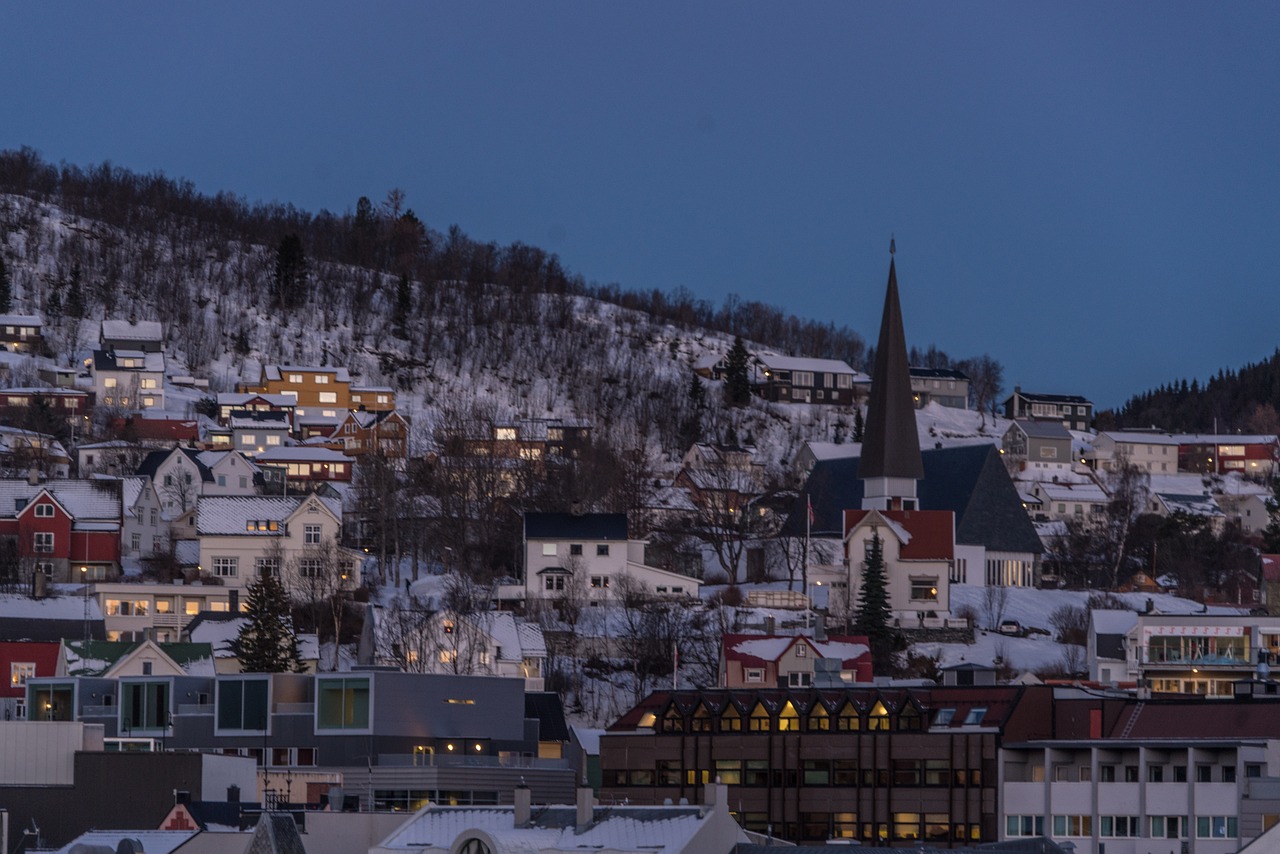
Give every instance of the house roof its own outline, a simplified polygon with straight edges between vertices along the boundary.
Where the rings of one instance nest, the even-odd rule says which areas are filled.
[[[193,442],[199,439],[198,421],[188,419],[134,416],[132,420],[132,430],[139,440],[182,442],[187,441]]]
[[[286,409],[292,409],[296,407],[296,399],[292,395],[268,393],[254,393],[220,392],[216,398],[219,407],[243,407],[254,401],[259,401],[275,407]]]
[[[201,461],[200,452],[194,449],[182,447],[153,451],[147,455],[139,466],[137,474],[146,476],[156,480],[157,473],[161,465],[174,454],[183,454],[195,465],[203,482],[214,482],[214,476],[210,468]]]
[[[961,371],[953,369],[928,368],[922,367],[909,367],[909,374],[911,378],[950,379],[968,381],[969,377]]]
[[[350,376],[347,367],[331,366],[267,365],[262,367],[262,374],[267,380],[280,381],[282,377],[290,373],[300,373],[329,374],[334,375],[336,382],[345,383],[350,383]]]
[[[589,541],[626,541],[628,537],[627,516],[623,513],[525,513],[525,539],[579,539]]]
[[[1045,499],[1052,501],[1070,501],[1106,504],[1110,500],[1105,491],[1095,484],[1080,484],[1045,482],[1037,482],[1036,487]]]
[[[119,642],[92,640],[88,641],[63,639],[63,647],[68,676],[101,676],[126,657],[150,641]],[[154,644],[179,668],[188,672],[195,670],[208,670],[208,675],[212,675],[212,669],[200,667],[202,663],[213,659],[213,648],[207,643],[174,642]]]
[[[992,551],[1041,554],[1043,546],[996,448],[984,444],[922,451],[924,478],[917,484],[920,510],[950,510],[956,514],[955,543],[963,545],[981,545]],[[859,475],[860,458],[850,457],[817,461],[783,528],[784,536],[803,536],[805,532],[806,496],[812,496],[814,515],[811,533],[818,536],[842,537],[844,532],[842,511],[861,507],[864,484]]]
[[[891,259],[882,318],[872,374],[862,452],[863,463],[860,474],[863,479],[882,478],[920,479],[924,474],[921,460],[913,393],[911,389],[903,324],[895,265],[891,254]]]
[[[0,315],[0,325],[27,326],[42,326],[43,322],[42,316],[34,315],[10,314]]]
[[[85,602],[81,595],[59,595],[39,599],[17,594],[0,594],[0,640],[59,641],[65,637],[83,637],[85,622]],[[91,596],[88,601],[90,636],[99,639],[105,638],[102,615],[97,599]]]
[[[163,352],[151,352],[120,350],[111,351],[101,350],[95,350],[93,354],[95,371],[131,371],[161,373],[165,370],[165,362]],[[119,360],[125,358],[142,359],[142,365],[134,367],[123,367],[119,365]]]
[[[1081,404],[1092,405],[1090,401],[1084,397],[1076,395],[1042,394],[1019,390],[1015,390],[1015,394],[1006,400],[1012,400],[1014,396],[1018,396],[1025,400],[1033,402],[1076,404]]]
[[[324,446],[314,445],[305,446],[276,446],[259,453],[255,457],[255,462],[260,464],[278,462],[307,462],[340,463],[349,462],[349,458],[343,453]]]
[[[1015,420],[1010,429],[1019,429],[1030,438],[1055,439],[1064,439],[1070,441],[1072,437],[1071,432],[1058,421]]]
[[[1226,516],[1217,502],[1211,495],[1195,494],[1185,494],[1155,493],[1154,495],[1166,509],[1170,513],[1182,512],[1188,515],[1193,515],[1217,517]]]
[[[1138,622],[1138,615],[1135,611],[1125,610],[1091,609],[1090,618],[1093,633],[1097,635],[1123,635],[1130,631]]]
[[[289,430],[289,414],[285,412],[272,410],[265,411],[245,410],[238,410],[231,413],[228,419],[228,425],[231,429],[276,430]]]
[[[116,829],[118,830],[91,830],[82,834],[57,851],[57,854],[73,854],[73,852],[102,851],[144,851],[148,854],[170,854],[196,835],[198,831],[192,830]],[[133,840],[141,845],[129,847],[123,845],[125,840]]]
[[[786,371],[807,371],[817,373],[827,373],[855,375],[859,373],[842,360],[786,356],[767,351],[759,351],[754,354],[755,359],[769,370]]]
[[[949,560],[954,557],[954,514],[948,511],[913,510],[909,511],[863,510],[845,510],[845,529],[850,531],[863,523],[873,524],[878,520],[884,520],[900,542],[899,554],[902,560]]]
[[[831,636],[826,640],[821,641],[805,636],[780,636],[737,634],[725,634],[722,639],[722,650],[726,660],[740,662],[746,666],[759,666],[775,662],[796,644],[804,644],[815,652],[818,658],[840,660],[845,669],[853,668],[861,660],[869,660],[870,652],[867,638],[863,636]]]
[[[341,520],[342,514],[340,503],[334,499],[311,496],[285,497],[231,496],[203,496],[198,501],[196,511],[196,530],[199,535],[231,535],[269,537],[282,535],[283,531],[247,531],[247,523],[251,521],[286,521],[306,502],[314,500],[326,508],[336,519]]]
[[[1277,436],[1272,434],[1237,435],[1229,434],[1172,434],[1182,444],[1246,445],[1273,445],[1277,443]]]
[[[101,340],[129,340],[143,342],[160,342],[163,338],[163,330],[160,322],[134,319],[123,320],[102,320],[101,325]]]
[[[1178,438],[1173,435],[1155,432],[1139,431],[1103,431],[1098,433],[1099,438],[1105,437],[1117,443],[1160,445],[1180,445]]]
[[[121,489],[119,481],[113,479],[51,480],[34,486],[23,480],[12,479],[0,481],[0,518],[16,518],[42,492],[48,493],[77,523],[95,521],[116,522],[122,518]]]

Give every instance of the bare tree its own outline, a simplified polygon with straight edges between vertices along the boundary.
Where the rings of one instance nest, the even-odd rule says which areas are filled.
[[[1112,590],[1118,585],[1125,559],[1129,534],[1138,518],[1145,510],[1150,491],[1150,475],[1145,469],[1131,462],[1123,455],[1118,455],[1109,477],[1107,487],[1110,500],[1107,507],[1103,529],[1104,540],[1111,558],[1108,562],[1109,576],[1109,586]]]
[[[970,395],[981,418],[980,430],[985,430],[985,421],[988,407],[992,407],[992,416],[994,420],[994,406],[1003,386],[1003,366],[987,353],[960,362],[960,368],[970,379]]]
[[[343,627],[348,606],[348,596],[355,583],[350,561],[334,541],[330,539],[309,547],[293,559],[286,569],[287,586],[293,591],[294,599],[302,604],[318,637],[323,635],[322,626],[331,629],[334,645],[332,669],[339,669]]]
[[[983,590],[983,598],[982,602],[984,622],[989,630],[997,630],[1003,620],[1009,598],[1009,588],[1001,585],[987,585]]]
[[[688,612],[684,604],[650,595],[643,585],[627,574],[615,580],[615,592],[619,599],[620,630],[617,637],[618,651],[623,665],[631,674],[633,699],[636,704],[649,693],[655,679],[671,674],[676,647],[688,634]]]

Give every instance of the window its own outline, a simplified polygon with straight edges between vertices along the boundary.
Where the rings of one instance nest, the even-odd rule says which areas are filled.
[[[1186,837],[1188,828],[1186,816],[1150,816],[1150,838],[1157,838],[1178,839]]]
[[[302,374],[296,373],[289,373],[287,381],[291,383],[303,383],[303,378]]]
[[[281,437],[278,435],[272,434],[266,436],[266,445],[271,446],[279,446],[281,443]]]
[[[218,681],[216,696],[218,730],[245,730],[263,732],[267,731],[268,715],[268,681],[264,679],[230,679]]]
[[[266,577],[271,576],[278,577],[279,571],[279,557],[260,557],[255,559],[255,574],[260,577]]]
[[[143,378],[139,386],[143,389],[154,389],[158,388],[158,381],[154,378]]]
[[[1116,782],[1116,765],[1112,764],[1099,765],[1099,782],[1109,783]]]
[[[987,711],[987,707],[973,707],[968,712],[963,722],[966,725],[980,725],[985,717]]]
[[[609,577],[601,575],[593,575],[590,579],[591,587],[597,589],[607,589],[609,586]]]
[[[370,722],[370,680],[366,678],[321,679],[317,688],[317,730],[352,729],[368,729]]]
[[[824,759],[803,760],[803,785],[818,786],[825,786],[830,784],[831,770],[831,761]]]
[[[125,682],[120,687],[121,696],[120,711],[121,726],[126,735],[135,732],[166,729],[169,724],[169,686],[167,682],[152,682],[130,683]]]
[[[236,577],[238,574],[238,557],[215,557],[213,560],[213,571],[215,576],[224,577]]]
[[[1196,769],[1196,783],[1206,783],[1211,782],[1211,766],[1207,764],[1197,764]]]
[[[11,688],[17,688],[25,686],[28,680],[36,675],[36,665],[32,662],[14,662],[11,664],[10,683]]]
[[[35,510],[35,516],[45,518],[53,517],[55,515],[54,506],[48,503],[41,503],[36,505]]]
[[[315,558],[304,558],[299,560],[299,573],[302,578],[311,579],[317,579],[323,577],[323,560]]]
[[[54,533],[50,532],[34,532],[34,551],[37,553],[50,553],[54,552]]]
[[[772,721],[770,715],[763,705],[758,703],[752,711],[749,718],[749,730],[753,732],[769,732],[772,728]]]
[[[1155,783],[1159,783],[1163,782],[1164,776],[1164,767],[1159,765],[1148,766],[1148,782]]]
[[[1054,815],[1053,820],[1053,836],[1057,837],[1068,836],[1075,837],[1088,836],[1092,834],[1092,821],[1090,815]]]
[[[582,544],[570,544],[569,550],[570,556],[581,556],[583,553],[583,548]]]
[[[597,544],[596,549],[596,556],[609,556],[609,544]]]
[[[943,708],[938,711],[934,721],[934,726],[949,726],[953,720],[956,710],[953,708]]]
[[[809,714],[808,727],[809,731],[830,731],[830,716],[826,708],[821,703],[817,703]]]
[[[1197,816],[1196,821],[1196,838],[1237,838],[1237,818],[1233,816]]]
[[[748,683],[764,683],[764,668],[746,668],[744,674],[744,680]]]
[[[1102,837],[1122,838],[1139,836],[1139,816],[1100,816],[1099,821],[1100,825],[1099,830]]]
[[[142,537],[141,533],[135,532],[131,534],[130,541],[130,545],[131,551],[136,552],[140,551]]]
[[[721,715],[720,722],[720,730],[723,732],[740,732],[742,729],[742,723],[741,716],[736,707],[731,704],[729,704]]]
[[[1124,781],[1128,783],[1139,781],[1139,770],[1137,765],[1126,765],[1124,768]]]
[[[856,731],[861,729],[861,718],[856,708],[849,703],[846,703],[837,716],[837,731]]]
[[[812,674],[805,672],[793,672],[788,675],[788,686],[792,688],[807,688],[811,686],[812,682]]]
[[[1236,782],[1236,770],[1235,766],[1222,766],[1222,782],[1227,783],[1232,783]]]
[[[910,599],[914,601],[937,601],[938,597],[937,582],[937,577],[911,578]]]
[[[304,544],[309,545],[321,545],[321,525],[304,525]]]
[[[565,588],[565,576],[558,574],[551,574],[544,576],[544,589],[547,591],[563,591]]]
[[[1007,815],[1006,820],[1006,837],[1038,837],[1044,835],[1044,817],[1037,815]]]
[[[881,701],[877,701],[870,713],[868,723],[868,729],[872,731],[888,731],[890,727],[888,711]]]
[[[318,393],[319,404],[337,404],[337,396],[336,392],[328,391]]]
[[[244,433],[246,434],[242,434],[241,441],[242,445],[256,445],[256,434]]]
[[[315,375],[315,384],[330,384],[330,376],[322,374]]]

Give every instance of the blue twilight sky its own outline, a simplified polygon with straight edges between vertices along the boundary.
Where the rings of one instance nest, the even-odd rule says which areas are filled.
[[[718,304],[729,292],[876,335],[891,233],[895,234],[909,344],[936,344],[957,357],[989,352],[1004,364],[1007,388],[1088,395],[1105,407],[1172,378],[1201,377],[1272,354],[1280,309],[1280,3],[628,2],[272,2],[11,4],[0,6],[0,147],[32,146],[47,158],[85,165],[102,161],[192,180],[200,190],[346,212],[363,193],[378,201],[394,186],[432,228],[457,223],[474,238],[540,244],[588,279],[636,289],[685,287]]]

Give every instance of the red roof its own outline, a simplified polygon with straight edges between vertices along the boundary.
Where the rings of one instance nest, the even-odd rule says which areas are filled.
[[[174,419],[134,417],[132,423],[134,433],[139,440],[186,442],[193,442],[199,439],[198,425],[196,421]],[[116,425],[117,430],[124,429],[124,421],[118,421]]]
[[[910,536],[909,541],[902,545],[899,554],[902,560],[951,560],[954,556],[954,515],[952,511],[897,510],[844,510],[844,532],[845,536],[871,513],[875,513],[905,530]]]

